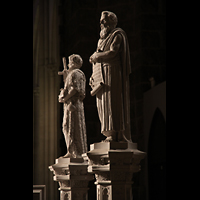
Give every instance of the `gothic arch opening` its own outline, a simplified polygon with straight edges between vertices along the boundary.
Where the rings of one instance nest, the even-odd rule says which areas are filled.
[[[164,117],[159,108],[156,108],[152,121],[149,135],[148,148],[148,175],[149,195],[149,200],[166,200],[166,123]]]
[[[103,200],[108,200],[108,196],[109,198],[108,193],[108,189],[106,187],[103,191]]]

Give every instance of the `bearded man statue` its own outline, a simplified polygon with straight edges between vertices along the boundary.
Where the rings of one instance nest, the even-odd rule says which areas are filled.
[[[130,110],[129,87],[129,75],[131,71],[129,48],[127,37],[125,32],[120,28],[116,28],[117,22],[118,22],[117,17],[113,12],[108,11],[104,11],[101,13],[100,24],[101,30],[96,52],[90,57],[89,61],[93,64],[97,63],[101,63],[102,75],[104,80],[104,84],[102,88],[96,93],[96,100],[98,113],[101,124],[101,133],[106,136],[105,142],[110,141],[122,141],[131,142],[130,121]]]

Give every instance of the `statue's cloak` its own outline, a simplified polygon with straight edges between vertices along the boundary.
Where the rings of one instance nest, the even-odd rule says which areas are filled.
[[[97,48],[97,51],[109,51],[114,38],[118,34],[122,35],[122,40],[119,51],[115,57],[111,59],[106,60],[104,59],[102,63],[102,70],[104,78],[105,84],[106,85],[97,95],[97,108],[99,104],[98,110],[99,116],[102,125],[102,132],[111,130],[120,131],[122,132],[123,136],[126,141],[131,141],[130,122],[130,106],[129,75],[131,72],[130,55],[129,50],[129,46],[126,34],[121,28],[115,28],[107,37]],[[107,107],[103,101],[106,100]]]

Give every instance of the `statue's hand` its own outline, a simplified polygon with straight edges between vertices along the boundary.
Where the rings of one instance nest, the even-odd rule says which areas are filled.
[[[94,80],[92,76],[91,76],[89,80],[89,84],[92,88]]]
[[[64,97],[65,89],[61,88],[60,90],[60,94],[58,96],[58,100],[60,103],[64,103]]]
[[[99,59],[98,55],[99,54],[95,52],[90,58],[89,61],[90,63],[94,63],[98,62],[98,57]]]
[[[67,107],[68,110],[72,112],[76,110],[76,108],[70,101],[70,103]]]
[[[58,99],[59,103],[64,103],[64,98],[62,96],[61,98],[59,94]]]
[[[89,61],[92,65],[93,62],[92,58],[90,57]]]

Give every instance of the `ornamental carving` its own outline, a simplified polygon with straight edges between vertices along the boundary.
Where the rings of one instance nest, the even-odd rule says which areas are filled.
[[[110,172],[100,172],[99,174],[95,174],[95,177],[98,182],[105,181],[109,181],[110,179]]]

